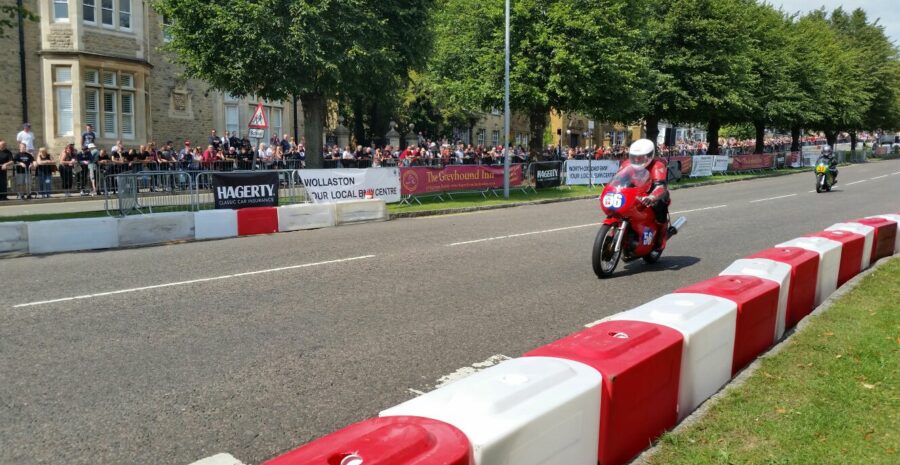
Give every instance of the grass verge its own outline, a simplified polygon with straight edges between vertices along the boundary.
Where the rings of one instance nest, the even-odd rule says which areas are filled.
[[[897,448],[900,444],[900,316],[897,304],[900,299],[900,259],[896,259],[864,279],[857,288],[839,300],[825,313],[812,317],[808,326],[790,338],[784,350],[762,360],[762,364],[743,384],[729,391],[699,420],[676,432],[664,435],[657,450],[645,463],[653,465],[690,464],[900,464]]]

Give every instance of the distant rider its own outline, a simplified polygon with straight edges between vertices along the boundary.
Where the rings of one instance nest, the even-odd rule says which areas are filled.
[[[668,222],[668,211],[671,201],[667,186],[667,180],[668,168],[666,162],[660,158],[654,156],[655,148],[653,142],[647,139],[640,139],[630,145],[628,159],[623,161],[619,169],[620,172],[629,166],[637,166],[645,168],[650,174],[652,184],[647,195],[639,199],[644,205],[653,209],[656,219],[658,228],[656,237],[661,237]],[[667,232],[669,237],[673,236],[677,231],[674,227],[669,227]]]
[[[837,170],[838,164],[837,160],[834,155],[832,146],[828,145],[824,145],[821,152],[821,157],[827,161],[829,165],[829,170],[832,175],[832,185],[837,185],[838,168]]]

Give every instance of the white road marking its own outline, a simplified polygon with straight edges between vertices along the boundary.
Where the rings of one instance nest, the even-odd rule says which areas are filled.
[[[814,190],[810,190],[812,191],[808,191],[808,193],[815,193],[818,191]]]
[[[170,287],[181,286],[212,281],[242,277],[311,267],[325,265],[341,263],[372,258],[376,255],[361,256],[334,260],[311,263],[241,273],[169,283],[92,294],[34,302],[19,304],[12,307],[17,308],[35,306],[77,300],[129,293]]]
[[[501,236],[479,239],[449,244],[446,246],[451,247],[498,240],[514,238],[532,235],[543,234],[568,230],[590,227],[600,226],[603,223],[592,223],[588,224],[551,229],[539,231],[535,231]]]
[[[890,176],[891,175],[883,175],[876,177],[870,179],[872,180],[876,180],[886,178]]]
[[[845,185],[848,186],[849,186],[862,183],[867,182],[867,180],[862,180],[854,182],[852,182]]]
[[[670,216],[671,215],[690,213],[704,211],[718,209],[727,207],[727,205],[717,205],[719,206],[715,206],[695,209],[682,211],[672,212],[670,212]]]
[[[900,175],[900,172],[895,172],[890,174],[893,176],[896,175]]]
[[[497,354],[487,358],[485,361],[475,363],[470,366],[466,366],[458,369],[452,373],[441,377],[436,381],[433,389],[437,389],[451,384],[485,369],[511,359],[511,357],[501,354]],[[408,388],[407,391],[418,396],[425,394],[422,390]]]
[[[237,459],[231,455],[226,453],[220,453],[213,456],[202,459],[189,465],[245,465]]]
[[[586,328],[591,328],[607,321],[610,321],[612,318],[612,316],[608,316],[601,319],[587,324],[583,326]]]
[[[751,203],[757,203],[775,200],[793,197],[799,194],[788,194],[790,195],[786,195],[768,198],[755,200],[748,202]]]

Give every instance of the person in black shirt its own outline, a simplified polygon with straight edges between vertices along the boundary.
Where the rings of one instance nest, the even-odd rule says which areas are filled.
[[[222,144],[222,140],[217,134],[216,130],[212,128],[209,138],[209,145],[213,146],[214,152],[218,151]]]
[[[242,142],[238,135],[236,131],[232,131],[230,137],[228,138],[229,142],[229,148],[233,147],[236,151],[241,148],[242,144]]]
[[[7,177],[9,168],[13,167],[13,156],[4,140],[0,140],[0,201],[8,200],[7,194],[8,184]]]
[[[13,160],[14,164],[15,180],[18,198],[27,200],[32,198],[30,194],[31,188],[31,166],[34,161],[33,155],[27,151],[26,144],[20,144],[19,152],[15,155]]]
[[[95,143],[97,137],[93,127],[90,123],[86,127],[85,133],[84,131],[81,136],[82,140],[82,146],[87,146]]]

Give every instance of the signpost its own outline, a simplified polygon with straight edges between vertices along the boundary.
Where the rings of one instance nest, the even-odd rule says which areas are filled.
[[[257,163],[259,140],[264,137],[265,131],[268,127],[268,123],[265,115],[263,103],[259,102],[252,116],[248,125],[250,138],[255,139],[255,146],[253,150],[253,157],[251,169],[255,170]]]

